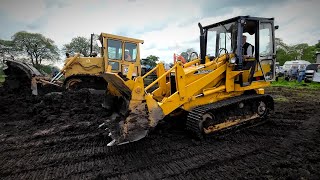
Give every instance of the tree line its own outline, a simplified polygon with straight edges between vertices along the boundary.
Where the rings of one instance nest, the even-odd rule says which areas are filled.
[[[85,56],[90,56],[90,38],[79,36],[75,37],[71,39],[70,43],[64,44],[60,51],[52,39],[48,38],[43,35],[39,33],[33,33],[22,31],[16,33],[12,36],[11,40],[6,40],[0,39],[0,56],[2,59],[9,58],[16,60],[21,60],[30,63],[36,67],[40,65],[44,62],[54,62],[60,60],[60,54],[65,52],[72,53],[79,52]],[[276,37],[277,60],[281,66],[285,61],[299,59],[301,59],[309,61],[313,63],[315,60],[316,52],[319,51],[320,53],[320,42],[316,44],[311,46],[306,43],[291,45],[286,44],[282,39]],[[159,60],[159,57],[154,55],[149,55],[147,58],[142,60],[142,64],[150,67],[154,67]],[[190,48],[185,51],[179,54],[189,61],[195,58],[190,56],[195,50]],[[99,52],[99,48],[97,44],[94,44],[93,49],[95,52]],[[170,64],[173,65],[173,59]],[[99,38],[96,35],[95,38]]]
[[[316,44],[311,46],[306,43],[303,43],[291,45],[286,44],[282,39],[278,38],[275,39],[276,47],[276,59],[279,64],[282,65],[287,61],[290,60],[305,60],[315,64],[316,60],[316,52],[320,52],[320,41]]]

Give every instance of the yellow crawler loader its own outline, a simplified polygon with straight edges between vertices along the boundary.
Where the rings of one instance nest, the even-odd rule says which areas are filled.
[[[23,85],[31,86],[32,94],[36,95],[45,93],[56,87],[61,87],[61,89],[73,90],[83,88],[93,88],[99,90],[104,90],[107,88],[107,84],[100,75],[107,72],[117,73],[124,78],[127,73],[129,65],[133,65],[132,75],[133,77],[141,75],[140,46],[145,41],[137,39],[116,35],[105,33],[101,33],[99,39],[97,41],[101,49],[100,57],[97,57],[97,53],[92,52],[92,47],[93,33],[91,36],[91,48],[90,57],[81,57],[79,53],[77,53],[71,57],[68,54],[63,67],[53,78],[46,77],[35,68],[28,64],[12,60],[4,60],[8,67],[5,72],[8,77],[6,79],[9,86],[14,89],[18,89]],[[62,81],[58,80],[64,75],[64,80]]]
[[[108,146],[119,145],[139,140],[146,136],[165,116],[174,115],[181,111],[187,112],[186,128],[199,136],[227,129],[260,119],[264,119],[274,107],[272,96],[264,94],[264,88],[270,86],[270,82],[275,79],[275,38],[274,31],[279,27],[274,25],[274,19],[246,16],[240,16],[203,27],[199,22],[200,34],[200,54],[198,58],[187,63],[176,62],[172,68],[165,72],[164,64],[160,64],[143,76],[132,77],[134,66],[130,66],[126,78],[121,77],[117,74],[108,72],[101,75],[108,83],[108,92],[115,97],[113,101],[107,101],[113,105],[113,113],[105,124],[112,140]],[[243,45],[244,41],[243,34],[247,36],[247,42],[252,43],[253,56],[244,53]],[[146,87],[144,85],[144,80],[147,75],[156,71],[157,79]],[[158,88],[150,92],[150,88],[157,84]]]

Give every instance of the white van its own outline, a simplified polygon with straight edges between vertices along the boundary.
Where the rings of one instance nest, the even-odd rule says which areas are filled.
[[[287,61],[284,63],[283,68],[285,71],[289,71],[292,67],[293,66],[298,67],[299,70],[301,67],[302,66],[306,67],[310,64],[312,64],[308,61],[302,60],[293,60],[291,61]]]

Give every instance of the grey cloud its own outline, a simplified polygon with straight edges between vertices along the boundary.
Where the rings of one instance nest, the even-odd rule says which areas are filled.
[[[201,20],[201,18],[199,17],[193,17],[185,19],[180,22],[179,21],[178,27],[184,27],[190,25],[190,24],[195,23]]]
[[[26,29],[27,28],[31,30],[36,30],[41,28],[44,24],[42,21],[38,20],[39,21],[35,21],[31,23],[26,25]]]
[[[255,14],[258,12],[262,11],[267,8],[274,5],[280,6],[289,1],[290,0],[258,0],[260,1],[254,0],[247,0],[243,1],[239,0],[219,1],[218,2],[210,0],[206,0],[202,5],[203,7],[202,16],[206,17],[207,16],[216,16],[230,12],[231,8],[250,8],[250,13],[252,14],[243,14],[246,15],[250,15]]]
[[[147,25],[143,27],[133,27],[127,28],[129,27],[123,27],[119,29],[116,30],[116,32],[112,32],[119,35],[124,36],[135,38],[143,36],[143,34],[154,31],[160,31],[167,27],[165,23],[155,23],[151,25]]]
[[[192,43],[191,44],[195,43],[199,43],[199,38],[197,37],[191,37],[187,40],[183,42],[185,43],[188,44]]]
[[[155,23],[148,25],[147,25],[143,27],[136,28],[136,30],[134,30],[134,34],[138,34],[139,35],[143,34],[147,32],[156,31],[160,31],[164,29],[165,27],[166,29],[167,23],[163,22],[155,22]]]
[[[10,20],[10,18],[8,17],[6,17],[6,15],[0,12],[0,22],[2,29],[0,32],[0,39],[7,39],[7,40],[11,39],[12,36],[17,32],[25,29],[25,24],[20,23],[16,23],[15,21]]]
[[[45,1],[46,8],[62,8],[70,5],[70,3],[66,0],[54,0],[56,1],[50,0],[45,0],[44,3]]]
[[[129,37],[131,34],[129,31],[122,29],[124,30],[119,30],[115,32],[112,32],[113,33],[117,35]],[[106,33],[110,33],[110,32],[106,32]]]
[[[33,24],[29,24],[25,26],[29,29],[34,30],[39,28],[39,25],[37,24],[31,23]]]
[[[186,49],[192,48],[196,50],[197,51],[198,51],[199,41],[198,39],[192,38],[194,39],[184,41],[180,43],[179,44],[179,48],[183,50],[188,50]],[[168,46],[163,48],[157,48],[157,50],[164,51],[171,51],[177,48],[176,45],[170,45],[172,46]],[[156,48],[155,44],[154,47],[155,48]]]
[[[143,45],[145,50],[149,50],[154,49],[157,47],[156,44],[149,44],[145,43],[147,44]]]

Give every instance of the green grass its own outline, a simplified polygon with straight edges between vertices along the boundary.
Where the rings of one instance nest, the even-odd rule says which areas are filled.
[[[314,82],[308,83],[304,83],[304,81],[303,80],[300,84],[299,82],[295,80],[291,81],[287,81],[282,78],[278,78],[280,79],[277,81],[275,81],[271,82],[271,86],[274,87],[286,87],[290,88],[307,89],[320,89],[320,83]]]

